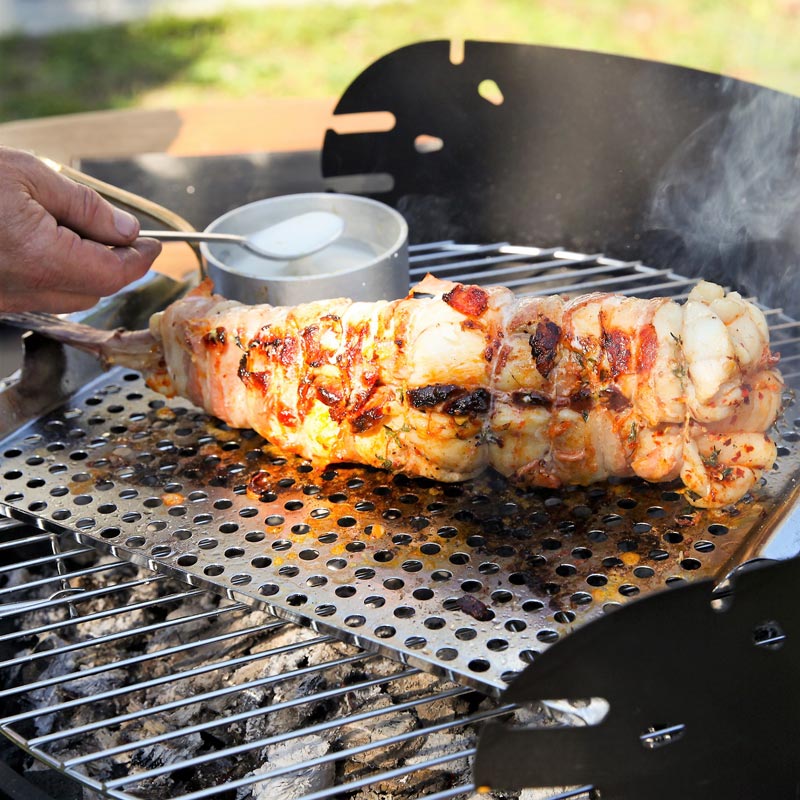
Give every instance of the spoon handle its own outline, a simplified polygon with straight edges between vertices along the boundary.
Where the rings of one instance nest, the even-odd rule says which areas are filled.
[[[244,237],[236,234],[214,233],[189,231],[145,230],[140,230],[139,235],[141,237],[152,238],[161,241],[207,242],[220,242],[240,244],[244,243]]]

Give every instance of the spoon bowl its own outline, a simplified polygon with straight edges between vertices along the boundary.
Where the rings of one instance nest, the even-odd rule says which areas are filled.
[[[140,237],[152,238],[161,241],[210,242],[235,244],[264,259],[283,262],[302,259],[327,247],[340,237],[344,229],[344,222],[340,216],[331,212],[323,211],[311,211],[294,216],[247,235],[207,232],[144,230],[140,231]]]

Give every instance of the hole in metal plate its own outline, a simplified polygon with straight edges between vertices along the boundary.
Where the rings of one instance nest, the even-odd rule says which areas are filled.
[[[666,746],[674,743],[681,739],[685,732],[685,724],[669,725],[659,723],[648,727],[645,732],[640,735],[640,741],[643,747],[651,750]]]
[[[782,627],[777,621],[769,620],[758,624],[753,630],[752,634],[753,642],[755,646],[766,650],[775,651],[782,648],[786,640],[786,635]]]

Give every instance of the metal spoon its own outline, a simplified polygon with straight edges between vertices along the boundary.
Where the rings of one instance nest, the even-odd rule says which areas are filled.
[[[239,245],[251,252],[266,259],[285,261],[296,260],[312,254],[328,246],[340,236],[344,229],[344,222],[340,216],[330,212],[315,211],[301,214],[251,234],[241,235],[226,233],[179,231],[140,230],[139,236],[166,241],[204,242],[230,243]]]

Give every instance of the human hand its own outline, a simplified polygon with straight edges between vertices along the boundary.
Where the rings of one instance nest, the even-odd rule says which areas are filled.
[[[135,217],[113,206],[92,190],[76,183],[50,169],[32,155],[0,146],[0,311],[41,311],[64,313],[89,308],[102,296],[113,294],[132,281],[144,275],[161,250],[161,243],[151,239],[137,239],[139,224]]]

